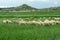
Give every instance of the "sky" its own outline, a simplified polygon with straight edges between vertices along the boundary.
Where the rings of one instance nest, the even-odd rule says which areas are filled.
[[[55,7],[60,6],[60,0],[0,0],[0,8],[13,7],[19,6],[23,4],[26,4],[33,7],[38,8],[42,8]]]

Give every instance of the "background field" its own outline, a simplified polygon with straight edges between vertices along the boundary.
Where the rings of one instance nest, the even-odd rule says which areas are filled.
[[[32,17],[30,16],[37,17],[50,17],[48,16],[53,17],[60,17],[60,12],[0,12],[0,17],[2,18],[3,17],[8,18],[12,18],[16,17],[14,18],[25,17]]]
[[[52,26],[47,26],[33,25],[27,25],[13,24],[4,24],[0,23],[0,40],[60,40],[60,25],[52,25],[54,26],[50,25]],[[6,19],[19,18],[21,17],[22,18],[35,17],[35,18],[44,17],[60,17],[60,12],[0,12],[0,20],[4,20],[6,17]]]

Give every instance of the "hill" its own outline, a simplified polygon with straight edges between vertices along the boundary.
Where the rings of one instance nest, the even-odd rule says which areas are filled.
[[[38,9],[30,6],[26,4],[24,4],[17,7],[13,7],[7,8],[0,8],[0,11],[34,11],[45,12],[52,12],[50,11],[55,12],[60,12],[60,7],[54,7],[48,8]]]
[[[33,10],[34,8],[34,10],[38,9],[33,7],[26,5],[28,4],[24,4],[15,8],[18,10]]]
[[[26,10],[24,11],[29,10],[36,10],[38,9],[33,7],[26,5],[28,4],[23,4],[23,5],[16,7],[4,8],[0,8],[0,10],[7,11],[19,11]]]
[[[60,12],[60,7],[49,7],[51,8],[48,8],[38,9],[43,12]]]

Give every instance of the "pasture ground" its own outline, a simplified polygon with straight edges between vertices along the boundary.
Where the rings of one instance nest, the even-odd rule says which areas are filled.
[[[60,40],[60,25],[47,26],[34,25],[25,25],[13,24],[0,24],[0,40]]]
[[[13,24],[4,24],[0,23],[0,40],[60,40],[60,25],[52,25],[54,26],[50,25],[52,26],[47,26],[33,25],[27,25]],[[2,20],[6,18],[6,19],[10,19],[11,21],[11,18],[18,18],[23,17],[24,18],[33,16],[31,17],[60,17],[60,12],[30,12],[32,13],[28,12],[23,13],[25,12],[21,13],[23,12],[0,12],[0,20]]]
[[[24,17],[22,18],[31,17],[60,17],[60,12],[0,12],[0,18],[17,18]]]

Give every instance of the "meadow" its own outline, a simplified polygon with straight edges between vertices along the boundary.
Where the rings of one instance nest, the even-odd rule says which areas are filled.
[[[31,17],[36,17],[34,18],[39,17],[60,17],[60,12],[0,12],[0,18],[4,17],[2,18],[6,17],[4,18],[17,18],[24,17],[22,18]]]
[[[13,24],[9,23],[3,24],[4,23],[0,23],[0,40],[60,40],[60,25],[59,24],[55,25],[43,26],[45,25],[40,26],[42,25],[29,25],[25,24],[27,25],[21,24],[23,25],[18,24],[14,24],[13,22]],[[17,18],[26,18],[33,17],[37,19],[37,18],[42,17],[60,17],[60,13],[58,12],[0,12],[0,20],[8,19]]]
[[[47,26],[43,26],[35,25],[25,25],[13,24],[0,24],[0,40],[60,40],[60,25]]]

